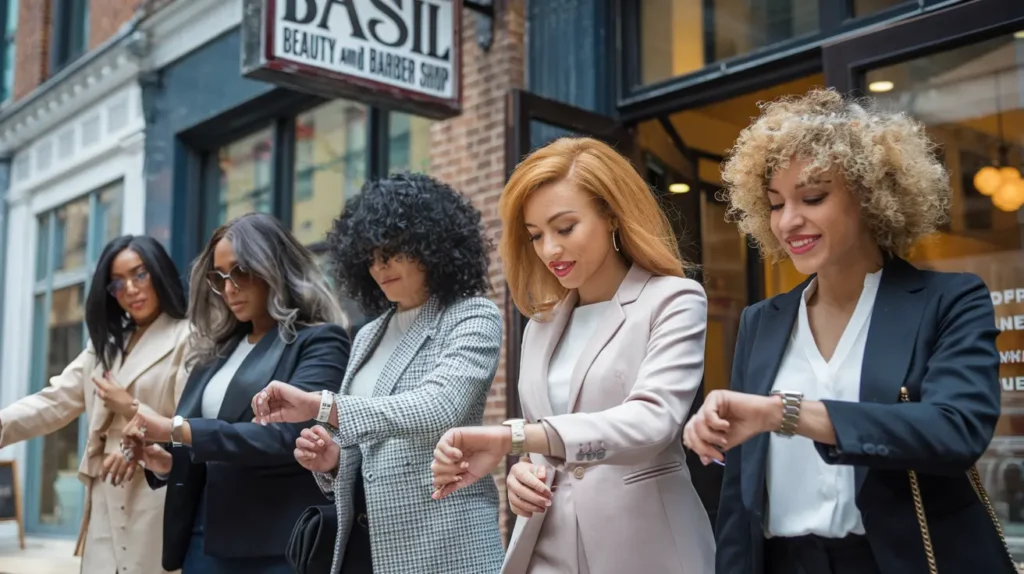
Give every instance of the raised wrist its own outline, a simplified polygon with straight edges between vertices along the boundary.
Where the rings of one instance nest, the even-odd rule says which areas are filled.
[[[308,420],[313,420],[317,417],[319,410],[321,401],[322,393],[321,391],[313,391],[305,393],[306,399],[306,414],[308,414]]]
[[[761,431],[766,433],[777,432],[782,426],[784,411],[784,406],[782,397],[777,395],[772,395],[763,398],[761,410]]]

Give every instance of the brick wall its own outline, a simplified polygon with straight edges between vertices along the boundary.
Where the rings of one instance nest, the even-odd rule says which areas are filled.
[[[465,8],[462,15],[463,83],[463,112],[459,117],[434,124],[431,135],[431,173],[452,185],[470,198],[482,213],[489,236],[493,238],[496,248],[500,231],[497,203],[506,179],[504,159],[506,93],[512,88],[522,86],[524,81],[525,0],[509,0],[497,3],[492,46],[485,52],[477,43],[475,13]],[[503,350],[497,375],[491,389],[485,413],[485,424],[500,424],[506,417],[505,345]],[[505,307],[505,285],[499,257],[495,248],[491,261],[492,298],[504,311],[507,338],[508,311]],[[508,529],[510,513],[505,502],[503,467],[495,474],[502,500],[502,532]]]
[[[140,0],[90,0],[90,17],[88,46],[90,50],[94,49],[116,34],[122,25],[131,19],[140,3]]]
[[[18,26],[15,37],[16,46],[14,87],[13,94],[14,99],[19,99],[29,94],[46,79],[48,71],[49,55],[50,11],[51,3],[37,0],[20,0],[18,15]]]
[[[47,0],[20,0],[16,38],[16,58],[14,86],[14,99],[20,99],[29,94],[49,77],[49,52],[51,28],[51,3]],[[116,33],[123,24],[131,19],[140,2],[139,0],[90,0],[88,44],[90,51],[103,43]]]

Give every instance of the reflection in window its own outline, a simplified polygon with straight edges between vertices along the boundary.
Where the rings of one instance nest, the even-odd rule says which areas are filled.
[[[122,223],[122,206],[123,182],[119,181],[99,190],[97,199],[96,228],[99,234],[97,242],[104,245],[111,240],[121,235]]]
[[[1024,152],[1024,124],[1022,52],[1024,42],[1009,35],[868,72],[866,86],[884,84],[888,91],[875,94],[885,107],[902,110],[920,119],[942,147],[944,160],[950,172],[953,194],[949,226],[934,237],[916,246],[910,259],[918,266],[944,271],[967,272],[980,276],[989,287],[999,330],[997,342],[1001,360],[1002,414],[989,450],[979,463],[979,470],[1008,538],[1024,538],[1024,481],[1020,475],[1024,461],[1024,251],[1024,209],[1024,186],[1019,182]]]
[[[332,222],[343,210],[347,199],[358,193],[365,181],[367,162],[367,131],[368,111],[364,105],[343,100],[334,100],[298,116],[295,123],[295,172],[292,228],[296,237],[305,245],[322,241]]]
[[[818,0],[640,0],[639,37],[641,44],[641,84],[649,84],[700,70],[709,64],[745,55],[785,41],[818,32]]]
[[[38,519],[40,524],[67,527],[76,527],[82,513],[83,489],[78,477],[79,455],[79,425],[73,423],[43,438],[40,503]],[[79,285],[55,291],[52,296],[52,307],[48,315],[38,313],[41,298],[37,298],[37,324],[35,328],[47,332],[46,379],[60,374],[65,368],[84,348],[83,332],[85,285]]]
[[[5,101],[13,95],[14,82],[16,46],[16,36],[19,0],[3,0],[0,4],[0,10],[3,10],[3,36],[0,42],[0,72],[0,102]]]
[[[852,7],[852,17],[858,17],[865,16],[880,12],[893,7],[908,3],[908,0],[853,0]]]
[[[397,112],[391,114],[389,120],[389,154],[388,171],[392,173],[403,171],[429,173],[430,169],[430,151],[431,141],[430,128],[432,124],[430,119]]]
[[[54,242],[57,250],[54,257],[56,271],[67,271],[80,268],[85,266],[86,251],[88,236],[89,208],[89,197],[85,196],[60,208],[56,212],[56,226],[54,234]]]
[[[216,154],[220,172],[218,196],[216,226],[250,212],[270,212],[272,204],[272,163],[273,134],[272,129],[268,127],[222,148]]]

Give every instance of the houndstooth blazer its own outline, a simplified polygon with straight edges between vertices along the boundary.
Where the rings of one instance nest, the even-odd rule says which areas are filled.
[[[388,361],[370,398],[346,394],[356,372],[374,351],[394,312],[389,312],[365,326],[356,336],[340,394],[336,395],[339,429],[331,429],[335,441],[342,447],[337,474],[313,473],[323,492],[334,498],[340,525],[331,573],[338,574],[353,520],[352,497],[358,469],[364,481],[374,574],[487,574],[499,572],[504,556],[498,517],[499,496],[493,480],[481,480],[440,501],[434,501],[430,467],[434,448],[444,432],[456,426],[481,425],[486,398],[498,365],[502,336],[502,319],[496,305],[486,298],[474,297],[458,301],[445,308],[435,299],[428,300]]]

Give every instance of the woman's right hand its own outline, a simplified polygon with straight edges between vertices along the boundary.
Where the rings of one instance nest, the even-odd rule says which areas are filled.
[[[552,492],[545,483],[548,469],[545,465],[534,465],[525,457],[513,466],[506,482],[509,503],[512,510],[516,515],[529,518],[535,513],[543,513],[551,503]]]
[[[324,473],[330,473],[336,470],[340,461],[340,448],[334,441],[326,429],[318,424],[301,430],[300,437],[296,439],[296,447],[294,451],[294,456],[301,466],[313,472]]]
[[[144,435],[138,430],[122,436],[121,447],[123,455],[127,460],[130,456],[130,462],[137,462],[143,467],[158,475],[169,475],[173,465],[173,458],[170,452],[163,448],[158,444],[146,444]]]

